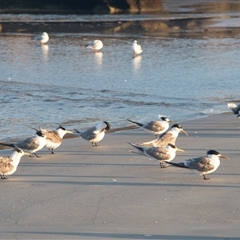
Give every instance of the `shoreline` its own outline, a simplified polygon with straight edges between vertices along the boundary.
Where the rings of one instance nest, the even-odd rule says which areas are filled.
[[[239,156],[240,146],[239,141],[240,121],[231,113],[226,113],[180,123],[189,136],[180,133],[177,140],[176,145],[186,151],[177,155],[173,162],[180,162],[187,158],[205,155],[207,150],[212,149],[218,150],[222,154],[228,156],[230,160],[222,160],[218,169],[214,173],[207,175],[212,179],[205,181],[202,177],[186,169],[171,167],[160,169],[158,162],[150,161],[147,157],[131,152],[135,150],[126,142],[138,143],[151,140],[154,136],[140,129],[134,129],[107,134],[97,147],[92,147],[90,143],[82,139],[66,139],[52,156],[45,148],[39,152],[40,158],[23,157],[16,172],[7,179],[1,181],[2,193],[2,201],[1,238],[38,239],[146,239],[237,239],[239,235],[239,179],[240,165]]]

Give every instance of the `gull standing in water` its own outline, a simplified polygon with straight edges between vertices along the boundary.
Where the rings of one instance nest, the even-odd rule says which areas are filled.
[[[15,143],[0,143],[2,145],[11,147],[20,148],[28,151],[32,154],[33,154],[37,157],[41,157],[37,155],[36,152],[42,149],[46,144],[46,136],[43,132],[39,131],[37,131],[35,136],[27,138],[28,139],[20,140],[19,142]]]
[[[45,32],[43,32],[43,33],[35,37],[34,40],[39,42],[39,43],[43,44],[47,43],[49,39],[49,35]]]
[[[64,127],[60,126],[55,130],[49,130],[40,128],[40,130],[45,136],[46,134],[46,145],[45,145],[53,155],[54,153],[54,149],[58,148],[62,143],[63,139],[63,136],[64,138],[65,134],[70,133],[70,134],[74,132],[73,131],[67,130]]]
[[[110,125],[107,121],[103,121],[103,122],[97,124],[96,126],[89,129],[83,132],[77,131],[79,130],[74,129],[78,136],[79,136],[86,140],[91,142],[92,144],[92,146],[97,146],[97,143],[103,139],[105,135],[105,132],[109,130],[110,129]]]
[[[13,174],[16,171],[19,164],[22,156],[25,155],[30,155],[32,154],[23,151],[22,149],[18,148],[14,148],[14,149],[13,153],[9,156],[0,156],[0,169],[1,179],[7,179],[6,176],[9,175]]]
[[[141,47],[137,42],[137,40],[134,40],[133,42],[132,49],[133,47],[134,57],[135,57],[143,52]]]
[[[148,145],[157,147],[162,146],[166,146],[170,143],[174,145],[175,145],[176,141],[177,138],[180,132],[182,132],[186,135],[188,135],[186,131],[184,130],[180,124],[174,124],[169,130],[158,137],[158,138],[151,141],[142,143],[144,145]]]
[[[91,42],[88,42],[87,46],[86,44],[86,48],[90,48],[93,49],[94,52],[97,52],[103,48],[103,42],[100,40],[95,40]]]
[[[161,134],[167,131],[169,127],[169,123],[172,121],[168,119],[170,118],[164,117],[160,117],[161,120],[159,121],[152,121],[145,123],[141,123],[133,121],[129,119],[126,120],[130,122],[131,122],[138,125],[138,126],[143,128],[143,129],[148,131],[154,134],[156,138]]]
[[[238,117],[240,117],[240,104],[230,103],[227,104],[227,105],[229,109],[231,109],[234,114]]]
[[[149,157],[159,161],[160,165],[161,168],[165,168],[164,162],[168,162],[172,161],[175,157],[176,155],[176,151],[184,152],[184,150],[180,149],[173,145],[169,143],[166,147],[149,147],[151,148],[145,147],[141,147],[131,143],[128,143],[137,149],[145,155]]]
[[[207,151],[207,156],[199,157],[195,158],[187,159],[183,162],[179,163],[169,162],[171,165],[182,168],[186,168],[194,171],[203,175],[204,180],[208,180],[211,178],[208,178],[204,175],[214,172],[218,168],[220,164],[220,160],[219,158],[229,159],[229,158],[225,156],[220,154],[218,151],[214,150],[211,150]]]

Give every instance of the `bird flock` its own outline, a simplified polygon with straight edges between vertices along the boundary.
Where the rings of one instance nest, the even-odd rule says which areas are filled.
[[[220,164],[220,158],[229,159],[229,158],[221,154],[215,150],[208,150],[205,156],[195,157],[187,159],[183,162],[171,162],[176,156],[176,152],[184,152],[184,150],[177,147],[176,143],[179,133],[183,133],[187,136],[189,135],[180,124],[174,124],[170,127],[171,120],[167,117],[161,115],[159,120],[155,121],[144,122],[144,123],[126,119],[126,121],[130,122],[136,126],[153,134],[155,137],[152,141],[136,144],[129,142],[129,144],[141,154],[145,155],[149,158],[159,162],[161,168],[165,168],[171,165],[175,167],[192,170],[202,175],[204,180],[209,180],[206,175],[216,171]],[[30,127],[35,130],[35,135],[14,143],[4,142],[0,142],[0,145],[13,148],[13,153],[9,156],[0,156],[0,171],[1,179],[6,179],[6,176],[13,174],[17,170],[21,157],[25,155],[40,157],[37,152],[45,147],[48,149],[51,154],[54,154],[55,149],[61,145],[66,134],[73,134],[91,143],[93,147],[99,146],[97,145],[104,137],[106,132],[111,128],[110,123],[105,120],[86,130],[82,131],[76,129],[72,130],[68,130],[61,125],[55,130],[50,130],[43,128],[38,129]],[[237,111],[233,110],[234,114],[239,115],[239,110]],[[236,109],[240,109],[240,105],[233,108]],[[234,107],[233,106],[228,104],[228,106]]]
[[[177,163],[172,161],[176,156],[176,152],[184,152],[184,150],[176,147],[176,141],[179,134],[181,132],[188,136],[187,133],[180,124],[174,124],[170,127],[171,120],[167,117],[161,115],[159,120],[142,123],[128,119],[126,120],[130,122],[154,135],[155,137],[152,141],[135,144],[129,142],[130,145],[140,153],[159,162],[161,168],[165,168],[170,165],[181,168],[192,170],[202,175],[204,180],[210,180],[205,176],[217,170],[220,164],[220,158],[230,159],[215,150],[211,150],[207,151],[206,156],[195,157],[187,159],[183,162]],[[6,176],[13,174],[16,171],[22,156],[26,155],[40,157],[37,152],[45,147],[49,150],[52,155],[56,149],[63,143],[63,137],[67,134],[73,134],[91,143],[93,147],[99,146],[98,144],[104,137],[106,132],[110,130],[110,123],[106,121],[103,121],[84,131],[74,129],[74,131],[68,130],[60,125],[56,130],[50,130],[43,128],[35,129],[35,135],[14,143],[4,142],[0,142],[0,145],[13,148],[13,153],[9,156],[0,156],[0,171],[1,179],[6,179]],[[95,40],[84,46],[96,52],[100,51],[103,47],[103,44],[101,40]],[[41,44],[46,44],[49,40],[49,35],[45,32],[37,36],[33,39]],[[236,116],[240,118],[240,104],[228,103],[227,106]],[[143,52],[141,47],[135,39],[132,46],[134,57]]]
[[[100,40],[92,40],[94,41],[90,41],[84,46],[87,48],[92,49],[94,53],[96,53],[100,51],[103,47],[103,42]],[[40,34],[35,36],[34,38],[35,42],[40,44],[42,45],[46,44],[49,40],[50,39],[48,33],[44,32]],[[135,57],[141,54],[143,51],[141,47],[142,46],[137,43],[137,40],[134,40],[132,46],[133,53],[133,57]]]

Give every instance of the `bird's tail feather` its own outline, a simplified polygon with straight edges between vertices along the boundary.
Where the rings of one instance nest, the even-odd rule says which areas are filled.
[[[185,164],[181,162],[182,163],[178,163],[163,161],[171,165],[182,168],[189,168],[189,167],[185,165]]]
[[[142,152],[144,152],[144,148],[136,145],[129,142],[128,141],[129,144]]]
[[[138,126],[142,127],[143,125],[143,124],[133,121],[129,119],[127,119],[127,121],[131,122],[138,125]]]
[[[10,143],[3,143],[1,142],[0,144],[4,146],[12,147],[15,148],[15,145]]]

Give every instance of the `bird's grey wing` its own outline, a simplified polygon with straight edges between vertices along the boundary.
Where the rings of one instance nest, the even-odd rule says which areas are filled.
[[[80,136],[86,140],[90,141],[91,140],[95,138],[96,136],[97,135],[93,132],[97,129],[94,127],[91,128],[82,133],[80,133]]]
[[[22,148],[28,150],[32,150],[36,149],[39,145],[38,141],[35,139],[37,138],[31,137],[28,138],[22,141],[19,141],[16,145],[17,147]]]
[[[187,165],[190,169],[194,169],[199,171],[202,172],[209,171],[213,169],[214,169],[214,165],[212,164],[211,159],[210,159],[206,157],[201,157],[197,158],[189,159],[185,161],[185,165]]]
[[[155,132],[160,131],[164,129],[162,125],[159,121],[151,121],[147,123],[144,125],[144,128],[150,131],[154,131]]]
[[[145,153],[149,156],[154,158],[158,160],[168,160],[170,157],[168,150],[164,147],[153,147],[151,148],[147,148],[145,149]]]
[[[46,132],[46,140],[47,140],[58,143],[58,142],[60,143],[62,142],[62,138],[59,136],[58,132],[50,130]]]
[[[0,172],[4,174],[5,173],[10,171],[14,168],[12,164],[10,163],[12,163],[12,159],[9,157],[0,157]]]
[[[170,143],[174,145],[175,145],[176,139],[171,133],[167,132],[164,134],[160,136],[162,137],[158,137],[160,138],[156,140],[155,144],[158,146],[167,146],[169,142]]]

